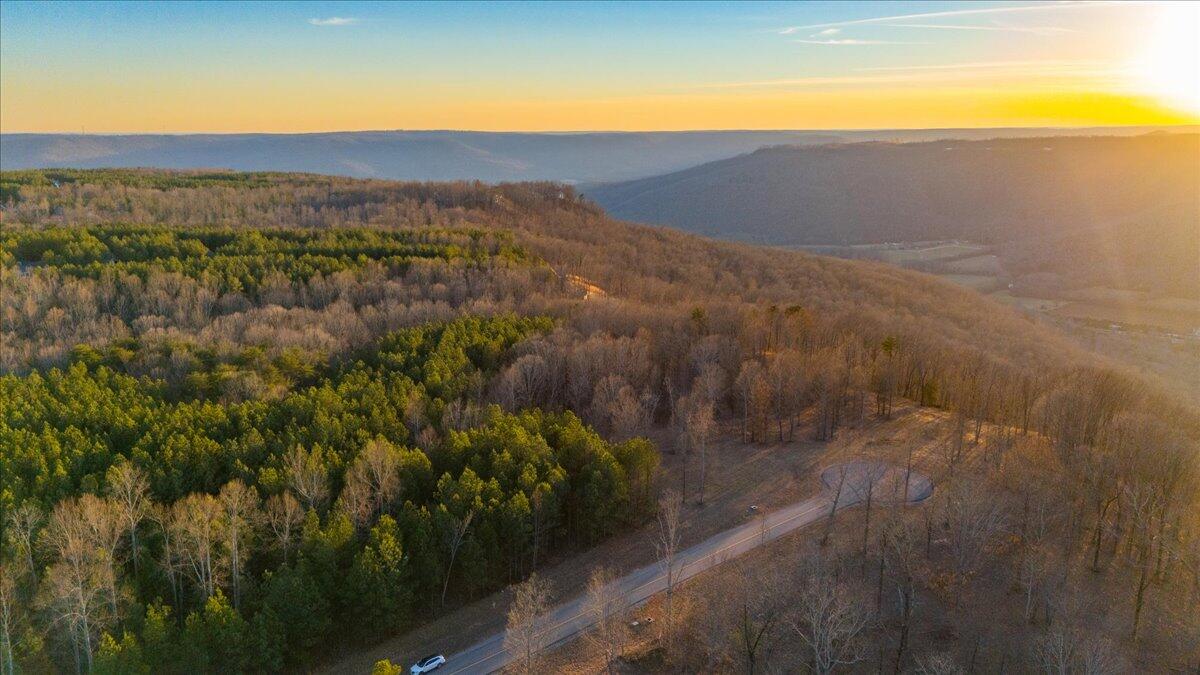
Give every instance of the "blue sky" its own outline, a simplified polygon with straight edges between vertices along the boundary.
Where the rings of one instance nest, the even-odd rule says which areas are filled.
[[[517,128],[527,119],[531,128],[657,128],[774,127],[781,121],[829,120],[812,112],[840,90],[856,101],[896,99],[898,109],[918,119],[919,95],[927,93],[930,123],[971,112],[965,96],[971,91],[1049,89],[1130,95],[1119,77],[1153,34],[1161,6],[1071,5],[1037,2],[969,3],[814,2],[810,3],[217,3],[34,3],[6,0],[0,7],[0,121],[3,131],[64,130],[90,126],[95,131],[322,130],[333,128]]]

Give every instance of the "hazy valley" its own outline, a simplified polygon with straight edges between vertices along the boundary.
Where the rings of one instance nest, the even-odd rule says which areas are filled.
[[[1027,129],[904,129],[869,131],[746,131],[546,133],[447,131],[374,131],[302,134],[0,134],[0,164],[4,169],[49,168],[148,167],[183,169],[229,169],[245,171],[292,171],[395,180],[480,180],[485,182],[551,180],[571,183],[624,180],[653,176],[778,145],[801,145],[864,141],[913,141],[949,138],[961,139],[1028,136],[1038,131]],[[1135,135],[1155,131],[1154,127],[1045,129],[1046,135]]]

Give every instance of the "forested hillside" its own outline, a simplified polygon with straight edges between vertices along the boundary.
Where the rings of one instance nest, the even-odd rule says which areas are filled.
[[[1163,594],[1199,576],[1195,411],[1074,348],[1025,316],[936,279],[881,265],[722,242],[616,221],[561,184],[395,183],[307,175],[125,171],[34,171],[3,174],[0,420],[0,507],[3,511],[0,656],[24,672],[253,672],[303,669],[340,648],[368,644],[526,576],[546,561],[654,517],[663,455],[645,436],[669,428],[683,450],[679,461],[703,482],[707,444],[726,421],[750,443],[783,440],[804,424],[822,442],[889,414],[900,399],[949,416],[958,431],[946,448],[955,472],[939,489],[973,479],[966,460],[985,426],[1045,441],[1047,483],[1071,487],[1038,495],[1069,515],[1074,542],[1131,542],[1126,555]],[[995,528],[970,541],[977,553],[1018,546],[1016,531]],[[1099,509],[1084,488],[1099,480],[1112,500]],[[1003,508],[1019,513],[1023,491],[1014,487]],[[1009,467],[1000,451],[985,466]],[[1153,629],[1168,641],[1180,627]]]
[[[1126,138],[1099,137],[1002,139],[913,143],[875,143],[772,148],[662,176],[586,188],[586,195],[620,218],[675,226],[710,236],[767,244],[840,246],[871,243],[965,240],[991,246],[1011,276],[1054,275],[1062,287],[1105,286],[1200,298],[1200,278],[1196,264],[1200,243],[1200,134],[1160,133]]]

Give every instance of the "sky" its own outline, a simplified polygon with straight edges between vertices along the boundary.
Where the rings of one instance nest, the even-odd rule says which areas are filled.
[[[61,3],[6,0],[0,4],[0,132],[100,133],[291,132],[385,129],[465,129],[503,131],[914,128],[1176,124],[1200,122],[1200,3],[1045,2],[575,3],[503,3],[469,4],[278,2]]]

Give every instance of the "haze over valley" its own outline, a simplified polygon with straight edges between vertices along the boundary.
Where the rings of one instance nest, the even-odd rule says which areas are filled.
[[[297,171],[354,177],[405,180],[480,180],[486,182],[552,180],[572,183],[627,180],[675,171],[777,145],[801,145],[873,140],[904,141],[948,138],[980,138],[1026,136],[1036,132],[1054,135],[1084,135],[1093,133],[1132,135],[1154,131],[1157,127],[1050,128],[1037,132],[1027,129],[913,129],[909,130],[628,132],[620,133],[508,133],[457,131],[376,131],[298,134],[0,134],[0,164],[4,169],[45,168],[155,167],[183,169],[228,169],[246,171]]]

